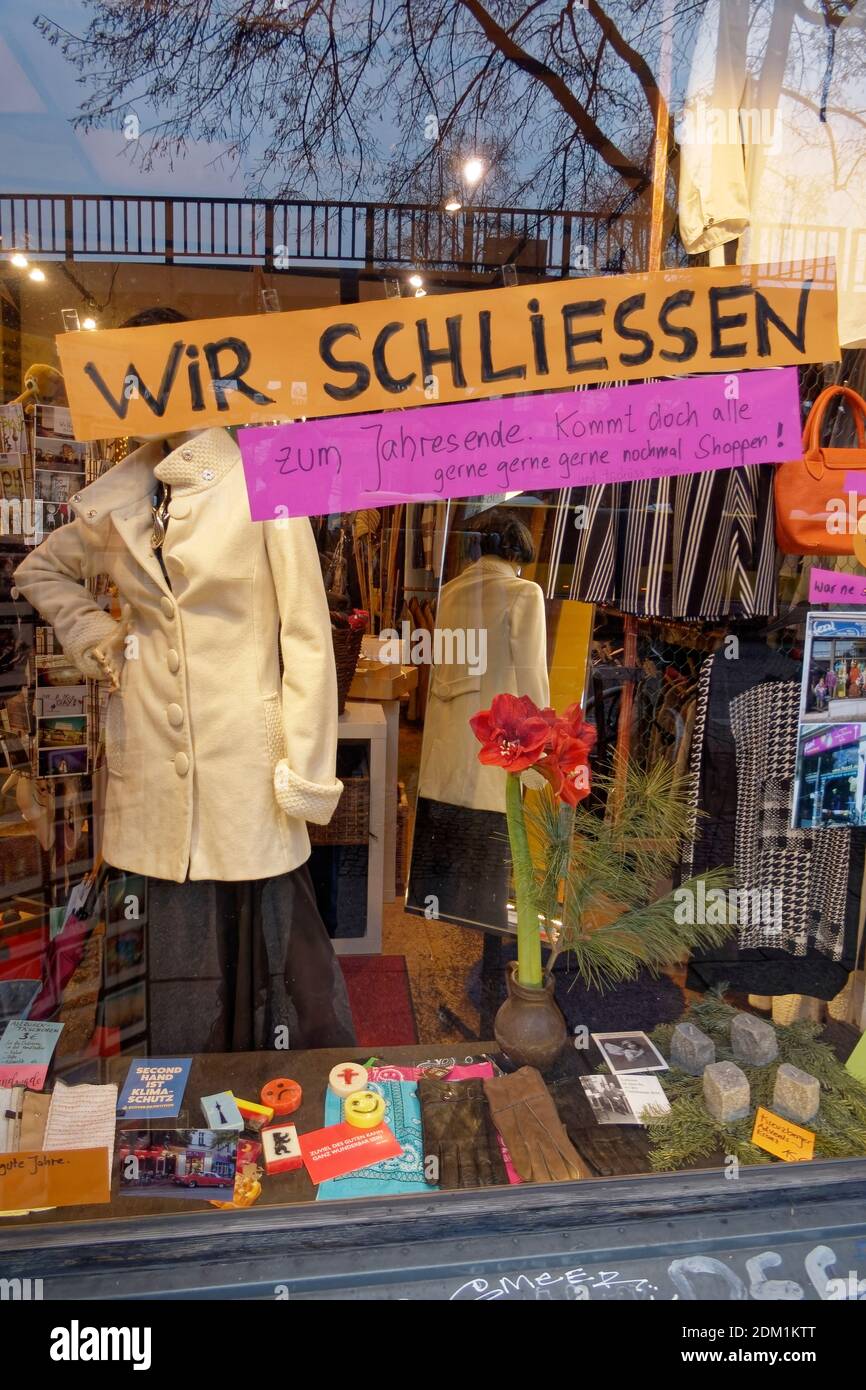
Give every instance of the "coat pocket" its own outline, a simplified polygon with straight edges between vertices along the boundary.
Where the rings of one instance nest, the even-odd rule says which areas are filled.
[[[275,768],[277,763],[286,756],[286,745],[282,714],[282,703],[280,695],[274,695],[263,698],[266,742],[271,769]]]
[[[124,752],[126,736],[125,715],[122,697],[117,691],[109,696],[106,713],[105,740],[106,763],[109,773],[118,776],[123,776]]]
[[[431,692],[439,699],[443,701],[449,701],[468,694],[479,694],[481,689],[481,678],[480,674],[462,672],[455,675],[446,675],[443,668],[434,667],[431,683]]]

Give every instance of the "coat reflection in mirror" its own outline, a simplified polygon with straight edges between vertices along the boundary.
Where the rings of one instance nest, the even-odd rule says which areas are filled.
[[[545,600],[540,586],[520,572],[535,559],[535,546],[530,528],[517,512],[496,507],[460,521],[453,537],[464,562],[458,574],[442,586],[437,611],[434,662],[425,717],[407,910],[443,920],[508,929],[509,854],[505,813],[505,774],[501,768],[483,766],[478,760],[479,745],[468,720],[479,711],[489,708],[496,694],[528,695],[540,708],[549,704]]]

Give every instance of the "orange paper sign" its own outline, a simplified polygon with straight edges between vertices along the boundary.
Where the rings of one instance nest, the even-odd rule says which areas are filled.
[[[475,400],[609,381],[626,381],[828,361],[839,358],[834,264],[814,261],[804,265],[699,267],[658,272],[555,280],[521,286],[396,300],[390,298],[318,309],[59,335],[57,343],[77,440],[172,433],[193,428],[258,424]]]
[[[35,1151],[0,1154],[0,1211],[104,1203],[110,1202],[110,1186],[106,1149],[101,1147],[90,1149]]]
[[[815,1134],[760,1106],[757,1110],[752,1136],[752,1143],[773,1155],[789,1162],[794,1162],[812,1159],[814,1154]]]

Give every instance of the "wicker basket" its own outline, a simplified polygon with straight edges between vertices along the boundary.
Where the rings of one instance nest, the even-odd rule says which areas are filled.
[[[344,778],[342,793],[331,821],[326,826],[309,824],[308,829],[312,845],[335,845],[366,844],[369,838],[370,792],[370,777],[361,775]]]
[[[344,712],[348,692],[355,674],[364,635],[364,627],[353,627],[344,615],[331,611],[331,629],[337,677],[338,703],[338,716]]]

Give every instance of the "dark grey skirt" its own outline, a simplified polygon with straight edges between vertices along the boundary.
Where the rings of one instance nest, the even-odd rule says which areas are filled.
[[[150,878],[147,948],[149,1050],[152,1056],[290,1048],[294,1050],[355,1045],[354,1029],[344,978],[317,906],[307,865],[277,877],[233,883],[207,880],[178,883]]]

